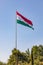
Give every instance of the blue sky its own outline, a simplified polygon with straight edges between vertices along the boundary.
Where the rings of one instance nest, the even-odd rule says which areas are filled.
[[[15,42],[16,28],[16,24],[15,26],[16,22],[16,10],[26,17],[27,18],[31,20],[32,20],[34,29],[34,31],[31,29],[27,27],[17,24],[17,48],[22,51],[24,51],[28,48],[31,49],[33,45],[37,45],[42,44],[43,46],[43,0],[0,0],[0,61],[7,62],[8,57],[9,59],[9,55],[10,55],[12,50],[15,46]]]

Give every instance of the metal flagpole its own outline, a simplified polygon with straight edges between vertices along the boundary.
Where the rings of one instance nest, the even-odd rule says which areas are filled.
[[[16,27],[15,25],[16,30],[14,31],[16,31],[15,34],[15,48],[17,51],[17,19],[16,21],[16,25],[15,23]],[[18,65],[18,55],[16,53],[16,61],[15,65]],[[17,17],[17,16],[16,15],[16,17]]]
[[[15,45],[16,50],[17,48],[17,19],[16,21],[16,34]]]
[[[15,47],[17,50],[17,21],[16,19],[15,26]],[[17,16],[16,15],[16,17],[17,17]]]

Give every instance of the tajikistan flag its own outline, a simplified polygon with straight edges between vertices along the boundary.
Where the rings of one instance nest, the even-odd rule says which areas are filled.
[[[32,21],[26,18],[18,12],[16,10],[17,19],[17,23],[18,23],[25,26],[32,28],[34,30]]]

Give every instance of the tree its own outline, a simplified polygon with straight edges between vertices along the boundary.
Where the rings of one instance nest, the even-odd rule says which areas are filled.
[[[19,59],[20,51],[15,48],[12,50],[12,53],[9,58],[8,61],[8,63],[6,64],[11,65],[15,65],[17,61],[18,63]]]
[[[20,51],[14,48],[12,51],[12,54],[10,56],[8,60],[8,62],[7,65],[15,65],[16,62],[19,63],[19,62],[29,62],[28,57],[27,57],[27,54],[23,52],[20,52]],[[17,58],[17,59],[16,59]],[[17,61],[16,61],[17,60]]]
[[[39,53],[40,57],[39,59],[42,63],[43,61],[43,45],[39,45]]]
[[[5,65],[7,64],[0,61],[0,65]]]
[[[26,51],[26,56],[28,57],[28,61],[29,63],[31,59],[30,54],[29,47]]]
[[[33,47],[31,50],[31,65],[34,65],[34,61],[33,54]]]
[[[34,65],[39,65],[39,48],[36,44],[36,46],[33,46],[31,52],[31,60],[32,58],[31,62],[32,60],[32,65],[36,64]],[[37,61],[37,62],[36,63],[36,61]]]

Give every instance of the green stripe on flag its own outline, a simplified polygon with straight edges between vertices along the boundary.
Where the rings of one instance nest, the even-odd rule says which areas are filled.
[[[34,30],[35,29],[31,26],[27,24],[20,20],[17,20],[17,24],[18,23],[31,28]]]

